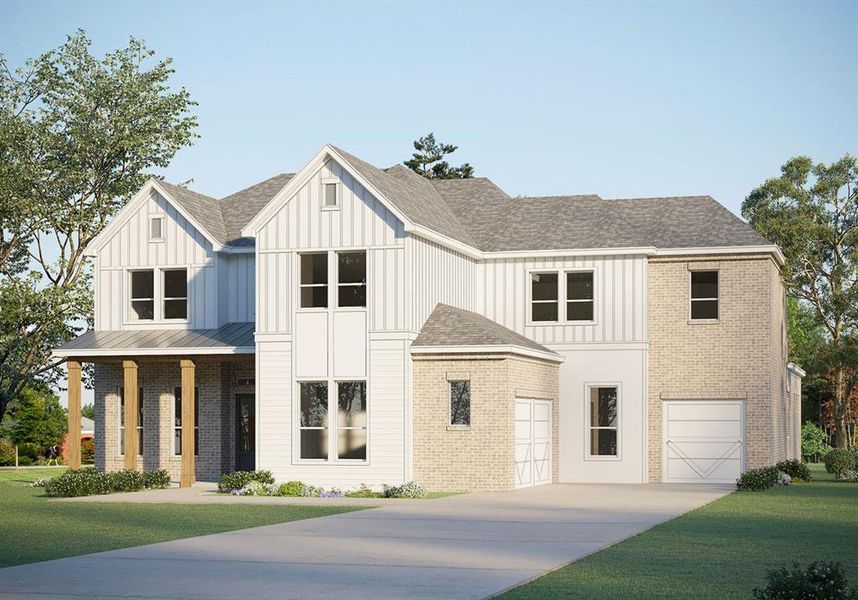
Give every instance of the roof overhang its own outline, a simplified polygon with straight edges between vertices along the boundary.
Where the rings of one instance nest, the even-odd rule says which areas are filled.
[[[710,255],[739,254],[771,254],[780,266],[784,266],[785,258],[779,247],[775,245],[750,245],[746,246],[695,247],[681,248],[664,248],[656,249],[653,255],[658,256],[679,256]]]
[[[791,362],[787,364],[787,369],[801,378],[803,378],[808,374],[803,369],[794,363]]]
[[[151,348],[120,348],[98,349],[71,349],[67,350],[57,349],[52,352],[52,357],[59,359],[67,359],[93,357],[101,358],[112,357],[147,356],[145,357],[161,356],[221,355],[255,354],[255,347],[237,346],[235,347],[217,347],[213,348],[197,347]]]
[[[565,358],[554,352],[538,350],[517,345],[447,345],[417,346],[411,345],[411,353],[423,355],[434,354],[514,354],[551,361],[557,363],[565,362]]]

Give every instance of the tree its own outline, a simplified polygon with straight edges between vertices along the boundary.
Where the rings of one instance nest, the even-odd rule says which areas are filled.
[[[95,418],[95,409],[93,403],[82,405],[81,409],[81,413],[82,417],[85,417],[94,420]]]
[[[10,415],[13,423],[10,430],[10,438],[16,445],[31,444],[37,447],[42,451],[53,445],[60,445],[67,431],[67,417],[65,409],[60,405],[58,397],[46,388],[28,388],[22,391],[13,411]]]
[[[196,118],[189,112],[195,104],[184,88],[173,92],[169,85],[173,72],[170,59],[153,61],[154,54],[143,42],[132,38],[126,47],[98,59],[90,54],[90,40],[80,30],[60,46],[12,71],[0,54],[0,257],[0,416],[27,385],[57,382],[59,361],[51,361],[50,350],[92,323],[92,298],[89,269],[83,251],[109,220],[147,180],[150,169],[166,167],[180,148],[190,145],[195,138]]]
[[[856,379],[849,374],[855,370],[855,341],[858,334],[858,193],[858,165],[855,158],[848,155],[829,165],[813,163],[809,157],[801,156],[790,159],[781,169],[781,176],[766,181],[745,199],[742,209],[743,215],[759,233],[781,247],[786,259],[783,276],[790,294],[813,309],[819,321],[826,331],[828,344],[825,353],[829,380],[833,393],[832,404],[837,445],[844,448],[849,445],[850,400]]]
[[[410,160],[404,161],[404,165],[425,178],[432,179],[464,179],[473,177],[474,169],[470,164],[464,163],[458,167],[451,167],[444,157],[456,151],[458,147],[450,144],[444,144],[436,142],[433,132],[413,142],[415,151]]]

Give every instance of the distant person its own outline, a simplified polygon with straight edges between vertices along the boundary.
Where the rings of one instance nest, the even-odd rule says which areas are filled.
[[[47,466],[51,466],[52,461],[55,466],[59,465],[58,461],[59,451],[58,447],[55,445],[51,445],[48,451],[48,459]]]

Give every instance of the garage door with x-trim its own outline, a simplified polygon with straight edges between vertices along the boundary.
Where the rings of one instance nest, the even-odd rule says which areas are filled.
[[[527,399],[516,399],[515,406],[515,477],[516,487],[526,487],[551,483],[551,405],[550,401]]]

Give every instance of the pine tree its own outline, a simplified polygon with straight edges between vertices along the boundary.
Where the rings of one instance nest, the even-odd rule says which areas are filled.
[[[429,179],[461,179],[474,178],[474,168],[466,162],[457,167],[451,167],[444,157],[457,151],[457,146],[450,144],[444,144],[436,141],[433,132],[413,142],[415,151],[410,160],[404,161],[405,165],[418,174]]]

